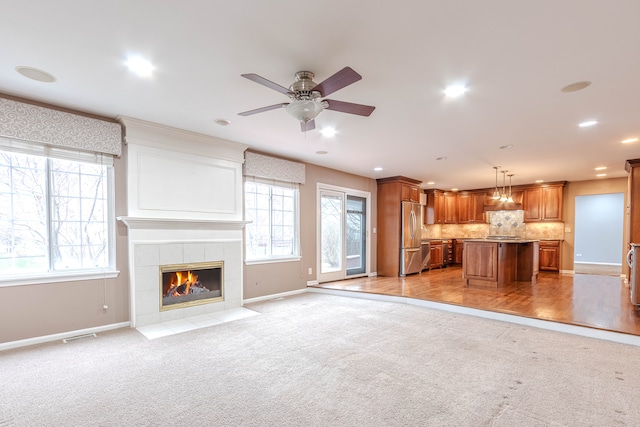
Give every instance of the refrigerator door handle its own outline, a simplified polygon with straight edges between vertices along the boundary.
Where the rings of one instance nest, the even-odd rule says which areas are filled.
[[[413,211],[411,211],[411,225],[409,229],[409,234],[411,234],[411,240],[415,239],[416,233],[416,213]]]

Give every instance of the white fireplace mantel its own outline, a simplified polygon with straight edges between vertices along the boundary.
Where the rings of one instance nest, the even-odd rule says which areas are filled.
[[[215,220],[204,220],[165,218],[148,218],[124,216],[118,216],[117,220],[123,222],[130,230],[139,229],[183,230],[241,230],[245,225],[252,221],[237,221]]]

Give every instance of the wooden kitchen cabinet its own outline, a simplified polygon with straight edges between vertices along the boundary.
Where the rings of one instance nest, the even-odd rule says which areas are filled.
[[[486,281],[497,285],[498,279],[498,243],[492,242],[481,242],[475,241],[470,243],[465,243],[463,266],[463,276],[467,281],[467,287],[470,282],[478,281],[482,282]]]
[[[458,223],[458,216],[457,193],[455,192],[444,192],[443,196],[444,204],[444,214],[443,223],[448,224],[454,224]]]
[[[377,274],[381,276],[399,276],[400,272],[401,219],[401,201],[408,200],[419,202],[419,186],[421,182],[407,177],[397,176],[393,177],[377,179],[377,253]]]
[[[485,222],[484,211],[484,206],[486,193],[483,191],[471,192],[466,191],[458,193],[457,202],[458,223],[462,224],[469,223],[481,223]]]
[[[491,241],[478,239],[464,240],[464,246],[462,276],[466,281],[467,286],[473,285],[494,287],[499,288],[518,281],[523,281],[535,283],[537,279],[539,262],[538,256],[539,248],[539,241],[516,240],[508,241]]]
[[[434,268],[443,267],[443,249],[441,241],[431,241],[430,246],[430,267]]]
[[[458,193],[458,197],[457,201],[458,207],[458,223],[471,223],[471,207],[472,193],[468,192],[462,192]]]
[[[549,271],[560,271],[561,240],[550,240],[546,241],[544,240],[539,242],[539,269]]]
[[[418,203],[420,202],[420,196],[421,190],[418,183],[418,185],[407,183],[401,183],[401,197],[402,201],[410,201]]]
[[[463,241],[458,239],[454,239],[452,240],[453,252],[453,263],[456,264],[462,264],[463,259],[464,247]]]
[[[440,190],[427,190],[425,192],[427,199],[425,208],[426,216],[424,223],[428,225],[435,224],[440,224],[444,223],[445,214],[444,210],[445,206],[444,197],[444,192]]]
[[[524,222],[532,222],[553,221],[558,222],[562,220],[563,184],[557,184],[553,185],[548,185],[526,188],[523,191]]]

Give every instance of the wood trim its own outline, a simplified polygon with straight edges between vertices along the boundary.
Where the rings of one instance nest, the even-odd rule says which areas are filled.
[[[421,181],[410,178],[402,176],[392,176],[394,177],[389,177],[376,179],[376,180],[378,184],[392,182],[403,182],[416,185],[419,185],[423,182]]]

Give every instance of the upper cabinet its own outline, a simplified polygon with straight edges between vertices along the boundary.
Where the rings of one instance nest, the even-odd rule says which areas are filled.
[[[539,222],[548,221],[546,222],[562,221],[562,211],[563,189],[564,184],[552,184],[542,186],[525,188],[523,191],[524,222]]]
[[[440,190],[425,190],[426,198],[425,214],[423,220],[424,224],[443,224],[445,215],[444,210],[445,206],[444,197],[444,192]]]
[[[457,194],[457,205],[458,223],[481,223],[485,221],[484,214],[484,207],[486,192],[482,191],[473,191],[475,192],[464,191]]]
[[[401,201],[410,201],[418,203],[420,202],[420,196],[421,190],[419,184],[414,184],[403,182],[401,184]]]
[[[456,224],[458,221],[458,215],[457,192],[444,192],[444,214],[443,223],[448,224]]]
[[[562,222],[563,188],[566,182],[556,182],[551,184],[517,186],[512,188],[512,196],[513,202],[505,203],[491,200],[492,189],[455,192],[448,192],[436,189],[425,190],[427,201],[423,216],[424,224],[463,224],[482,223],[486,221],[485,210],[524,209],[524,222]]]

